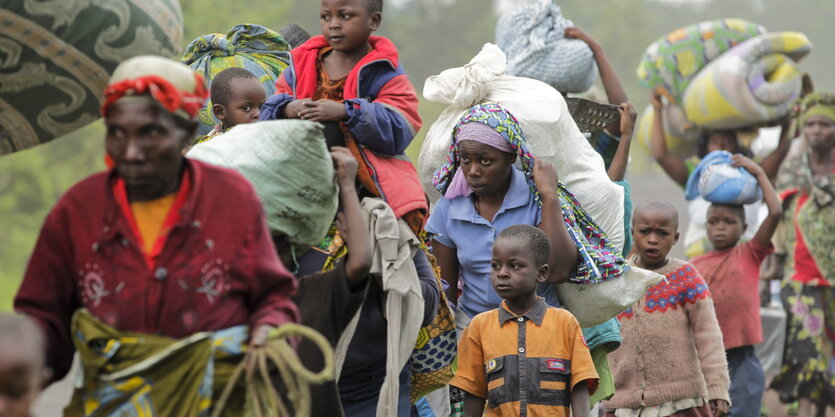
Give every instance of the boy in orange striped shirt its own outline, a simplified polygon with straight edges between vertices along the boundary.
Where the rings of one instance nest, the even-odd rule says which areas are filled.
[[[547,281],[549,270],[548,259],[551,247],[548,238],[539,228],[528,225],[517,225],[506,228],[494,241],[491,265],[491,282],[493,287],[504,300],[499,308],[476,315],[465,330],[459,343],[458,372],[450,384],[465,392],[464,417],[482,417],[487,402],[486,416],[571,416],[585,417],[589,416],[589,395],[597,388],[598,378],[578,322],[568,311],[548,306],[536,293],[537,284]]]

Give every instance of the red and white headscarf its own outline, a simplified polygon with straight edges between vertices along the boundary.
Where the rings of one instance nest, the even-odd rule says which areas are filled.
[[[124,97],[146,97],[155,102],[168,111],[188,120],[195,120],[208,96],[208,91],[201,76],[182,63],[158,56],[138,56],[127,60],[118,66],[111,77],[108,87],[104,91],[104,96],[101,112],[102,116],[106,117],[109,109],[113,103]]]

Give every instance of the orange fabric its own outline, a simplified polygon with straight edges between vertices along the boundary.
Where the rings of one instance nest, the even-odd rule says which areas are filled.
[[[527,359],[536,358],[544,364],[537,369],[525,371],[531,373],[522,384],[543,380],[533,390],[573,388],[580,383],[587,383],[590,393],[595,392],[599,380],[589,350],[584,341],[581,329],[576,319],[566,310],[547,306],[540,326],[531,320],[526,320],[524,349]],[[488,398],[488,392],[496,393],[496,397],[508,395],[504,389],[509,379],[525,379],[521,372],[502,365],[499,361],[508,356],[520,356],[519,331],[518,318],[499,323],[499,310],[495,309],[477,315],[465,330],[459,343],[458,370],[450,384],[480,398]],[[564,365],[570,362],[568,387],[563,383],[546,382],[542,375],[549,360]],[[569,407],[540,404],[531,401],[526,405],[528,417],[547,416],[570,416]],[[520,400],[503,402],[493,409],[488,402],[485,416],[516,416],[520,414]],[[501,380],[495,378],[488,387],[488,372],[499,371]],[[511,382],[509,386],[519,387],[520,382]],[[503,301],[499,308],[508,309]]]
[[[130,207],[135,220],[143,244],[143,248],[146,253],[151,253],[157,240],[163,231],[163,225],[172,206],[175,200],[176,194],[170,194],[161,198],[155,200],[130,203]]]
[[[127,221],[138,245],[142,250],[147,264],[150,269],[154,268],[156,259],[162,251],[170,230],[180,219],[180,210],[186,202],[191,186],[191,172],[185,169],[179,188],[177,192],[152,201],[131,203],[128,198],[124,182],[121,178],[117,178],[113,185],[113,191],[115,199]]]

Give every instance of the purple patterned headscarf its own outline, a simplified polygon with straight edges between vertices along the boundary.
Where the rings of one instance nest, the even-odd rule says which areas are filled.
[[[471,122],[461,126],[457,136],[453,140],[458,144],[463,141],[472,141],[481,143],[492,147],[506,153],[515,153],[514,150],[506,140],[497,132],[486,124]],[[473,192],[468,184],[462,169],[459,165],[448,187],[444,197],[448,199],[453,199],[459,196],[468,196]]]

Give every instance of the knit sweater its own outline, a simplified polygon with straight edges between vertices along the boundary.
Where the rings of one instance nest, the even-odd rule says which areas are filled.
[[[676,259],[670,259],[667,265],[654,271],[666,276],[666,280],[649,288],[642,298],[618,316],[622,326],[623,341],[621,347],[609,355],[616,388],[614,396],[605,405],[607,409],[629,408],[633,409],[662,404],[677,400],[700,397],[706,400],[722,399],[729,402],[729,375],[721,333],[716,317],[711,296],[705,281],[692,264]]]

